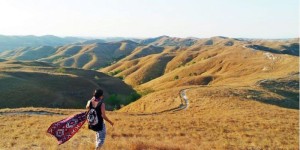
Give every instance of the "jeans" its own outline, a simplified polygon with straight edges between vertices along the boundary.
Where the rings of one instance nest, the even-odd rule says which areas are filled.
[[[106,135],[106,128],[104,122],[103,124],[103,129],[99,131],[96,132],[96,148],[100,148],[104,143]]]

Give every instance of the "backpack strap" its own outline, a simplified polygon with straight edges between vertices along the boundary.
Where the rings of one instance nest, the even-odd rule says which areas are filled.
[[[89,105],[89,109],[93,108],[92,107],[92,100],[89,100],[90,104]]]
[[[90,112],[91,108],[91,103],[92,105],[91,100],[87,101],[89,102],[89,107],[88,111],[86,111],[85,115],[86,113],[86,115]]]
[[[101,106],[103,102],[102,100],[100,101],[99,101],[96,107],[100,106],[100,110],[101,108]]]
[[[100,105],[102,105],[103,101],[101,101],[103,100],[99,101],[95,108],[99,106]],[[90,106],[89,104],[91,110],[92,106],[94,108],[92,104],[92,100],[90,100]]]

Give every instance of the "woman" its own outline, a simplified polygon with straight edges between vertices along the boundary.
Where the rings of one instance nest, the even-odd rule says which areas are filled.
[[[113,127],[114,123],[106,116],[105,111],[105,105],[103,97],[103,91],[100,89],[97,90],[96,89],[92,99],[87,102],[86,109],[87,107],[89,113],[93,113],[90,111],[94,111],[94,112],[96,116],[95,121],[96,119],[96,123],[91,125],[90,122],[89,123],[89,128],[95,131],[96,131],[96,149],[100,149],[103,144],[104,144],[106,133],[106,128],[103,119],[110,123]],[[88,121],[91,121],[89,119],[88,117]],[[94,119],[93,116],[92,118]],[[88,116],[89,118],[89,115]]]

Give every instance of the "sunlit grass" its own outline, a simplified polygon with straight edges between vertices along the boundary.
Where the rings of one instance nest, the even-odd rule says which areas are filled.
[[[176,112],[172,112],[154,115],[131,115],[127,113],[109,112],[107,114],[115,123],[114,128],[107,124],[107,138],[103,149],[111,150],[112,149],[177,149],[276,149],[298,149],[298,110],[294,110],[282,108],[253,101],[243,101],[233,98],[234,99],[219,98],[217,104],[208,98],[202,98],[200,103],[196,105],[197,99],[193,100],[189,109]],[[50,109],[39,108],[35,110],[38,111],[43,110],[51,112],[58,112],[65,115],[32,115],[21,114],[15,115],[1,114],[0,133],[3,138],[0,143],[1,149],[94,149],[95,133],[84,126],[76,135],[63,145],[58,146],[55,138],[46,135],[46,131],[50,124],[71,115],[85,110]],[[1,110],[0,112],[14,112],[19,111],[28,112],[28,110],[34,111],[34,108],[22,108],[24,109],[7,110]],[[187,94],[191,96],[198,93],[196,91],[191,91]],[[205,105],[205,107],[200,107],[200,105]]]

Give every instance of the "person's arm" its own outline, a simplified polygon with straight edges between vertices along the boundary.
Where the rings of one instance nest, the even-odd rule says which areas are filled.
[[[89,109],[91,100],[89,100],[86,105],[86,109],[88,109],[89,111],[90,107]]]
[[[110,120],[109,119],[106,115],[105,112],[105,105],[106,104],[102,103],[101,108],[102,118],[108,122],[113,126],[115,124]]]

